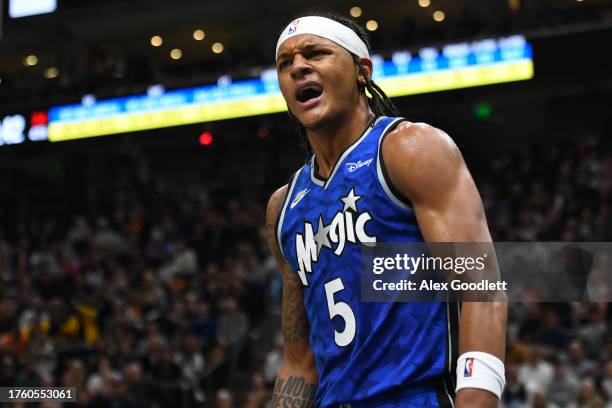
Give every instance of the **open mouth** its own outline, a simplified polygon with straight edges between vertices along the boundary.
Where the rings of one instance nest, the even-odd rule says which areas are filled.
[[[322,86],[315,84],[311,84],[313,85],[308,85],[296,91],[296,98],[299,102],[304,103],[310,100],[318,98],[322,94],[323,90]]]

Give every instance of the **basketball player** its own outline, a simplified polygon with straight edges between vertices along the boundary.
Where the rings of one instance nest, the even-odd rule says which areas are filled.
[[[360,245],[375,242],[491,242],[479,194],[456,145],[445,132],[423,123],[413,123],[397,117],[393,104],[372,80],[372,68],[367,37],[362,28],[340,16],[305,16],[291,22],[281,33],[276,50],[276,67],[282,93],[292,116],[296,120],[313,153],[309,161],[294,174],[289,183],[272,194],[267,207],[267,229],[270,248],[274,252],[283,275],[282,323],[285,356],[274,389],[272,407],[496,407],[504,385],[504,342],[507,309],[504,303],[464,303],[462,308],[445,303],[405,302],[360,303]]]

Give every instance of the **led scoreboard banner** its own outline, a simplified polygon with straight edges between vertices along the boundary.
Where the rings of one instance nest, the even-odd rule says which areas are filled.
[[[220,120],[281,112],[288,110],[280,92],[276,74],[273,69],[264,71],[259,78],[232,82],[226,79],[217,84],[169,91],[156,95],[131,96],[100,101],[88,104],[77,104],[53,107],[49,111],[49,140],[54,142]],[[496,39],[486,39],[470,43],[450,44],[439,49],[431,47],[422,49],[415,55],[405,52],[395,52],[389,61],[373,55],[374,79],[390,97],[394,97],[531,79],[534,75],[531,45],[521,35]]]
[[[48,137],[48,115],[47,111],[41,110],[28,113],[30,114],[23,113],[11,114],[0,118],[0,147],[11,145],[20,145],[25,143],[46,141]]]

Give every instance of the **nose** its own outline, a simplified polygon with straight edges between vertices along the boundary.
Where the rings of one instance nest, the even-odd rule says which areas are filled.
[[[293,59],[291,66],[291,75],[293,79],[298,79],[302,77],[311,72],[312,72],[312,68],[305,58],[300,54],[296,54]]]

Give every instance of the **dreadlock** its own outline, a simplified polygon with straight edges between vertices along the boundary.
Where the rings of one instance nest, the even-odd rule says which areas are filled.
[[[399,111],[390,99],[385,93],[373,80],[363,73],[358,56],[351,54],[356,65],[366,80],[365,86],[360,86],[360,92],[365,93],[366,89],[369,95],[368,100],[368,104],[373,113],[377,116],[399,116]],[[295,17],[298,18],[308,16],[317,16],[329,18],[352,29],[365,44],[369,52],[371,51],[368,35],[363,28],[355,22],[343,16],[331,13],[308,13]],[[307,155],[306,160],[309,160],[313,153],[312,148],[308,140],[306,129],[290,111],[289,115],[293,120],[297,131],[302,141],[302,145]]]

